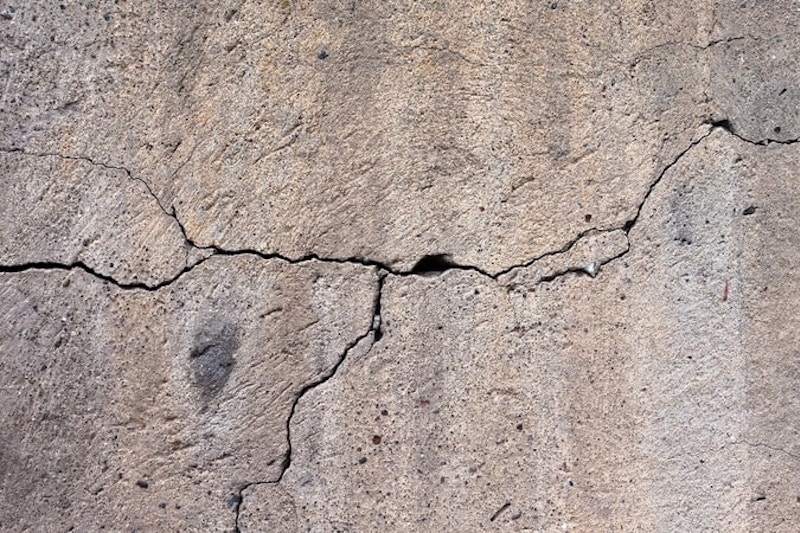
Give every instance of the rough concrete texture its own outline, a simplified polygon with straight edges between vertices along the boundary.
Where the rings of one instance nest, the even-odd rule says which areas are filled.
[[[3,274],[0,285],[4,305],[2,419],[0,432],[3,491],[0,525],[7,530],[111,529],[152,530],[182,529],[181,524],[204,530],[223,530],[232,528],[241,488],[254,479],[278,478],[288,451],[286,422],[297,394],[332,373],[351,343],[370,331],[378,278],[373,271],[351,265],[332,265],[313,261],[302,266],[245,256],[234,258],[214,258],[160,291],[124,290],[82,272],[50,272],[35,270],[20,274]]]
[[[0,298],[4,327],[0,333],[0,530],[281,531],[795,531],[800,520],[800,285],[794,272],[800,257],[800,146],[800,4],[794,1],[752,2],[407,1],[45,2],[1,0],[0,185]]]
[[[381,298],[383,336],[366,355],[350,356],[333,379],[302,398],[292,423],[293,458],[280,484],[257,485],[247,490],[240,527],[254,531],[403,530],[462,531],[509,527],[516,530],[642,530],[792,531],[797,527],[800,493],[793,486],[800,478],[800,422],[794,414],[799,403],[796,336],[780,340],[781,331],[797,331],[797,283],[773,271],[800,251],[800,239],[788,228],[765,236],[764,227],[779,229],[800,206],[795,189],[788,187],[800,152],[796,147],[756,147],[717,130],[668,171],[654,190],[631,236],[631,252],[605,266],[598,278],[561,276],[549,282],[532,279],[499,283],[473,272],[447,272],[437,277],[388,278]],[[751,204],[760,206],[752,215],[742,215]]]
[[[189,263],[190,246],[186,242],[177,221],[162,210],[149,192],[146,184],[132,179],[123,169],[109,168],[86,160],[50,154],[0,153],[0,182],[5,196],[0,217],[1,227],[8,228],[0,245],[0,255],[8,264],[55,263],[74,265],[80,264],[99,274],[112,277],[124,284],[154,285],[177,276]]]

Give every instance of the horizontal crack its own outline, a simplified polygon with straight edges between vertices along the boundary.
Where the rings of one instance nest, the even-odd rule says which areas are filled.
[[[546,258],[568,252],[589,234],[622,231],[628,236],[639,220],[645,205],[668,171],[676,165],[688,152],[708,138],[715,129],[719,129],[745,142],[760,146],[774,143],[781,144],[795,144],[797,139],[786,141],[753,141],[745,138],[735,132],[727,119],[708,123],[709,130],[691,143],[663,168],[647,189],[633,216],[620,226],[605,229],[591,228],[584,230],[558,249],[546,252],[522,263],[492,274],[477,266],[454,263],[444,256],[425,256],[411,270],[397,270],[379,261],[356,256],[343,258],[323,257],[313,253],[294,258],[278,253],[266,253],[253,249],[226,249],[215,245],[205,246],[197,245],[189,236],[174,207],[167,211],[145,181],[135,177],[127,168],[98,163],[87,157],[47,153],[32,153],[16,148],[0,148],[0,151],[12,153],[18,152],[36,156],[54,156],[66,159],[85,161],[105,168],[121,170],[133,179],[142,182],[164,212],[175,220],[187,244],[194,249],[211,251],[209,255],[184,268],[173,277],[151,285],[138,282],[129,283],[120,281],[107,274],[103,274],[80,261],[68,264],[53,262],[33,262],[15,265],[0,265],[0,272],[23,272],[29,270],[65,270],[80,269],[91,275],[124,289],[158,290],[173,283],[202,263],[214,256],[228,256],[251,255],[268,260],[279,260],[292,265],[315,261],[340,264],[351,264],[378,268],[393,276],[408,276],[425,275],[453,270],[472,271],[495,281],[514,270],[528,268]],[[583,268],[570,268],[542,277],[539,282],[549,282],[568,274],[586,273],[594,275]],[[598,269],[626,255],[632,247],[629,240],[626,250],[596,265]],[[435,264],[426,270],[419,265],[428,259]]]
[[[40,262],[29,262],[20,264],[0,265],[0,273],[18,273],[37,270],[54,271],[64,271],[81,270],[90,275],[105,282],[111,283],[121,289],[126,290],[135,290],[156,291],[173,283],[204,261],[202,260],[190,265],[186,265],[182,270],[172,277],[155,284],[148,284],[141,282],[126,282],[120,281],[109,275],[99,272],[82,261],[78,261],[71,263],[63,263],[42,261]]]
[[[66,263],[44,261],[5,265],[0,265],[0,272],[18,273],[34,270],[54,270],[69,271],[77,269],[106,282],[110,283],[124,290],[134,290],[156,291],[174,283],[187,273],[213,257],[218,256],[224,257],[253,256],[266,260],[275,260],[295,265],[313,262],[356,265],[383,270],[388,275],[400,277],[424,276],[428,273],[415,270],[396,270],[378,261],[358,257],[344,258],[329,258],[311,254],[297,258],[293,258],[275,253],[265,253],[252,249],[229,250],[215,246],[199,247],[187,238],[189,245],[201,250],[210,250],[211,254],[198,260],[192,264],[188,264],[176,275],[155,284],[148,284],[140,282],[125,282],[98,271],[81,261]],[[495,274],[490,274],[475,266],[449,263],[444,269],[432,271],[437,273],[452,270],[472,271],[493,280],[516,269],[529,267],[541,259],[568,251],[589,233],[597,231],[602,233],[616,231],[620,228],[605,230],[588,229],[559,250],[546,253],[521,265],[516,265]],[[571,269],[560,275],[581,269]],[[600,266],[610,261],[604,261]]]
[[[765,443],[752,443],[745,440],[740,440],[739,443],[742,443],[754,448],[757,447],[761,447],[780,453],[782,453],[792,458],[800,460],[800,455],[795,454],[786,450],[782,448],[772,446]]]
[[[723,119],[712,122],[712,126],[720,128],[720,129],[744,142],[757,146],[766,146],[774,144],[787,145],[797,144],[800,138],[795,138],[786,140],[766,139],[754,140],[746,137],[735,131],[731,122],[727,119]]]
[[[681,41],[672,41],[659,44],[636,53],[629,61],[629,65],[631,68],[636,66],[647,57],[656,51],[664,48],[675,47],[682,47],[691,48],[700,52],[709,50],[719,45],[724,45],[739,41],[747,40],[760,41],[760,38],[749,35],[714,40],[702,45]]]
[[[537,284],[545,283],[549,283],[569,274],[584,275],[594,278],[602,267],[614,261],[627,254],[630,250],[630,241],[626,232],[626,248],[617,254],[600,262],[593,263],[588,267],[574,267],[557,271],[552,274],[544,276],[538,279]],[[618,231],[616,230],[608,230],[611,231]]]

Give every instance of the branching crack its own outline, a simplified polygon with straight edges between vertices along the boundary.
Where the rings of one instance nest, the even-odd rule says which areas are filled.
[[[232,500],[236,502],[235,507],[235,520],[234,531],[238,533],[240,529],[239,524],[241,508],[245,491],[252,486],[268,484],[276,484],[280,482],[291,465],[293,448],[292,447],[291,424],[300,401],[308,392],[324,384],[334,377],[350,353],[354,349],[364,340],[370,338],[370,345],[365,349],[367,353],[382,336],[382,327],[381,308],[383,288],[387,273],[378,271],[377,285],[373,302],[372,319],[367,331],[348,344],[335,364],[325,373],[312,382],[305,385],[296,395],[287,418],[285,427],[287,442],[287,450],[282,463],[281,470],[276,479],[268,481],[255,481],[242,486]]]
[[[549,251],[542,254],[519,265],[515,265],[501,271],[494,275],[485,274],[489,277],[495,280],[515,270],[528,268],[541,261],[549,257],[567,253],[583,239],[591,234],[611,233],[623,228],[615,228],[606,229],[590,228],[583,231],[560,248],[555,250]],[[585,269],[575,268],[570,268],[541,278],[540,282],[545,282],[552,281],[568,273],[586,273]],[[607,260],[597,265],[599,267],[611,261]]]
[[[627,254],[630,250],[630,241],[626,232],[626,248],[617,254],[604,260],[592,264],[587,267],[573,267],[557,271],[552,274],[541,277],[537,283],[549,283],[569,274],[583,275],[587,275],[594,278],[602,267],[614,261]],[[610,231],[617,231],[615,230],[607,230]]]
[[[630,233],[639,221],[645,205],[658,185],[663,179],[667,172],[675,166],[685,155],[711,135],[714,130],[714,124],[708,131],[692,142],[687,147],[674,157],[672,161],[663,167],[656,178],[652,181],[638,205],[633,216],[618,227],[602,230],[590,229],[582,232],[575,238],[559,250],[549,252],[530,261],[519,267],[513,267],[507,271],[530,266],[546,257],[567,252],[589,233],[596,232],[604,233],[618,231],[623,231],[627,240],[626,248],[616,255],[594,265],[590,273],[586,268],[568,268],[540,278],[538,283],[545,283],[553,281],[568,274],[587,274],[594,277],[600,268],[626,255],[631,250]]]
[[[410,270],[396,270],[378,261],[363,257],[333,258],[309,254],[295,259],[278,253],[267,253],[250,249],[231,250],[216,246],[199,246],[190,238],[173,204],[168,210],[145,180],[136,176],[127,168],[98,162],[89,157],[40,152],[31,152],[18,148],[0,148],[0,152],[25,154],[40,157],[53,156],[68,160],[84,161],[97,166],[124,172],[129,178],[141,182],[162,211],[176,222],[188,247],[211,252],[190,265],[188,261],[183,269],[172,277],[152,285],[139,282],[124,282],[98,271],[80,260],[72,263],[32,262],[15,265],[0,265],[0,272],[15,273],[36,270],[59,270],[64,271],[81,270],[94,277],[123,289],[155,291],[170,285],[213,256],[229,256],[250,255],[269,260],[277,260],[296,265],[314,261],[341,264],[355,264],[377,270],[378,278],[373,304],[372,319],[369,329],[347,345],[334,365],[326,372],[301,388],[294,398],[285,426],[287,447],[280,472],[274,480],[249,482],[241,487],[231,501],[235,503],[235,531],[239,531],[240,516],[244,494],[248,488],[258,485],[280,483],[291,465],[293,452],[291,426],[300,401],[306,394],[334,378],[349,354],[363,342],[368,339],[367,353],[382,336],[381,304],[386,276],[408,276],[429,275],[452,270],[472,271],[496,281],[513,270],[527,268],[546,258],[568,252],[590,234],[621,231],[626,235],[627,244],[624,250],[598,264],[593,263],[590,270],[574,267],[558,271],[540,278],[538,283],[550,282],[569,274],[588,274],[594,277],[601,267],[626,255],[631,249],[630,233],[640,220],[645,206],[664,177],[692,150],[704,141],[716,130],[721,130],[747,143],[759,146],[797,143],[798,139],[784,141],[768,140],[756,141],[745,138],[736,132],[729,121],[721,120],[708,124],[708,130],[692,142],[661,169],[647,188],[633,215],[618,227],[601,229],[591,228],[581,232],[557,250],[549,251],[522,263],[493,274],[473,265],[461,265],[453,262],[446,255],[434,255],[423,258]],[[798,455],[761,443],[745,443],[754,447],[764,447],[800,460]],[[507,508],[507,504],[496,513],[495,517]]]
[[[192,264],[187,263],[182,270],[172,277],[151,285],[139,282],[130,283],[117,280],[111,276],[98,271],[81,261],[68,264],[52,262],[33,262],[15,265],[0,265],[0,272],[22,272],[30,270],[67,270],[79,269],[99,279],[113,284],[122,289],[137,289],[154,291],[170,285],[210,258],[216,256],[228,256],[253,255],[268,260],[273,259],[283,261],[290,264],[299,264],[314,261],[343,264],[357,264],[367,267],[376,267],[391,275],[398,276],[426,275],[452,270],[472,271],[496,281],[502,276],[514,270],[527,268],[546,258],[568,252],[589,234],[605,233],[623,230],[627,236],[637,222],[644,206],[655,188],[669,169],[673,167],[684,155],[710,135],[713,128],[693,142],[670,163],[664,167],[656,179],[652,182],[638,206],[634,216],[621,226],[608,229],[589,228],[581,232],[567,243],[558,249],[546,252],[523,263],[512,266],[493,274],[473,265],[463,265],[452,262],[447,256],[427,256],[421,260],[410,270],[397,270],[378,261],[360,257],[338,258],[322,257],[313,253],[297,258],[293,258],[277,253],[266,253],[253,249],[241,249],[231,250],[216,246],[199,246],[189,236],[174,207],[166,209],[144,180],[137,178],[126,168],[97,163],[90,158],[49,153],[32,153],[17,149],[0,149],[7,152],[19,152],[37,156],[55,156],[73,160],[82,160],[105,168],[122,170],[132,179],[142,182],[156,201],[163,212],[174,219],[189,247],[200,250],[207,250],[211,252],[208,256],[200,259]],[[540,282],[549,282],[571,273],[586,273],[585,269],[571,268],[543,277]],[[597,269],[626,254],[630,249],[630,242],[627,249],[619,254],[596,265]],[[713,125],[729,131],[721,122]]]

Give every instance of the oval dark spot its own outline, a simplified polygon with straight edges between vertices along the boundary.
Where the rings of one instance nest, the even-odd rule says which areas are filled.
[[[214,318],[204,323],[195,334],[192,348],[189,355],[192,380],[195,385],[202,388],[205,393],[216,393],[226,384],[235,363],[234,354],[239,347],[238,330],[236,325],[225,319]]]
[[[230,498],[226,501],[226,505],[230,508],[235,509],[241,504],[242,499],[241,495],[237,494],[234,494],[230,496]]]

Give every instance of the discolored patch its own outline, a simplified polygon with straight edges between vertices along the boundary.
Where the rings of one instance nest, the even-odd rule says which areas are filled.
[[[229,377],[235,363],[234,355],[239,346],[238,327],[233,323],[225,319],[213,318],[204,323],[195,334],[192,348],[189,354],[191,375],[193,383],[207,394],[214,394],[224,387]]]

